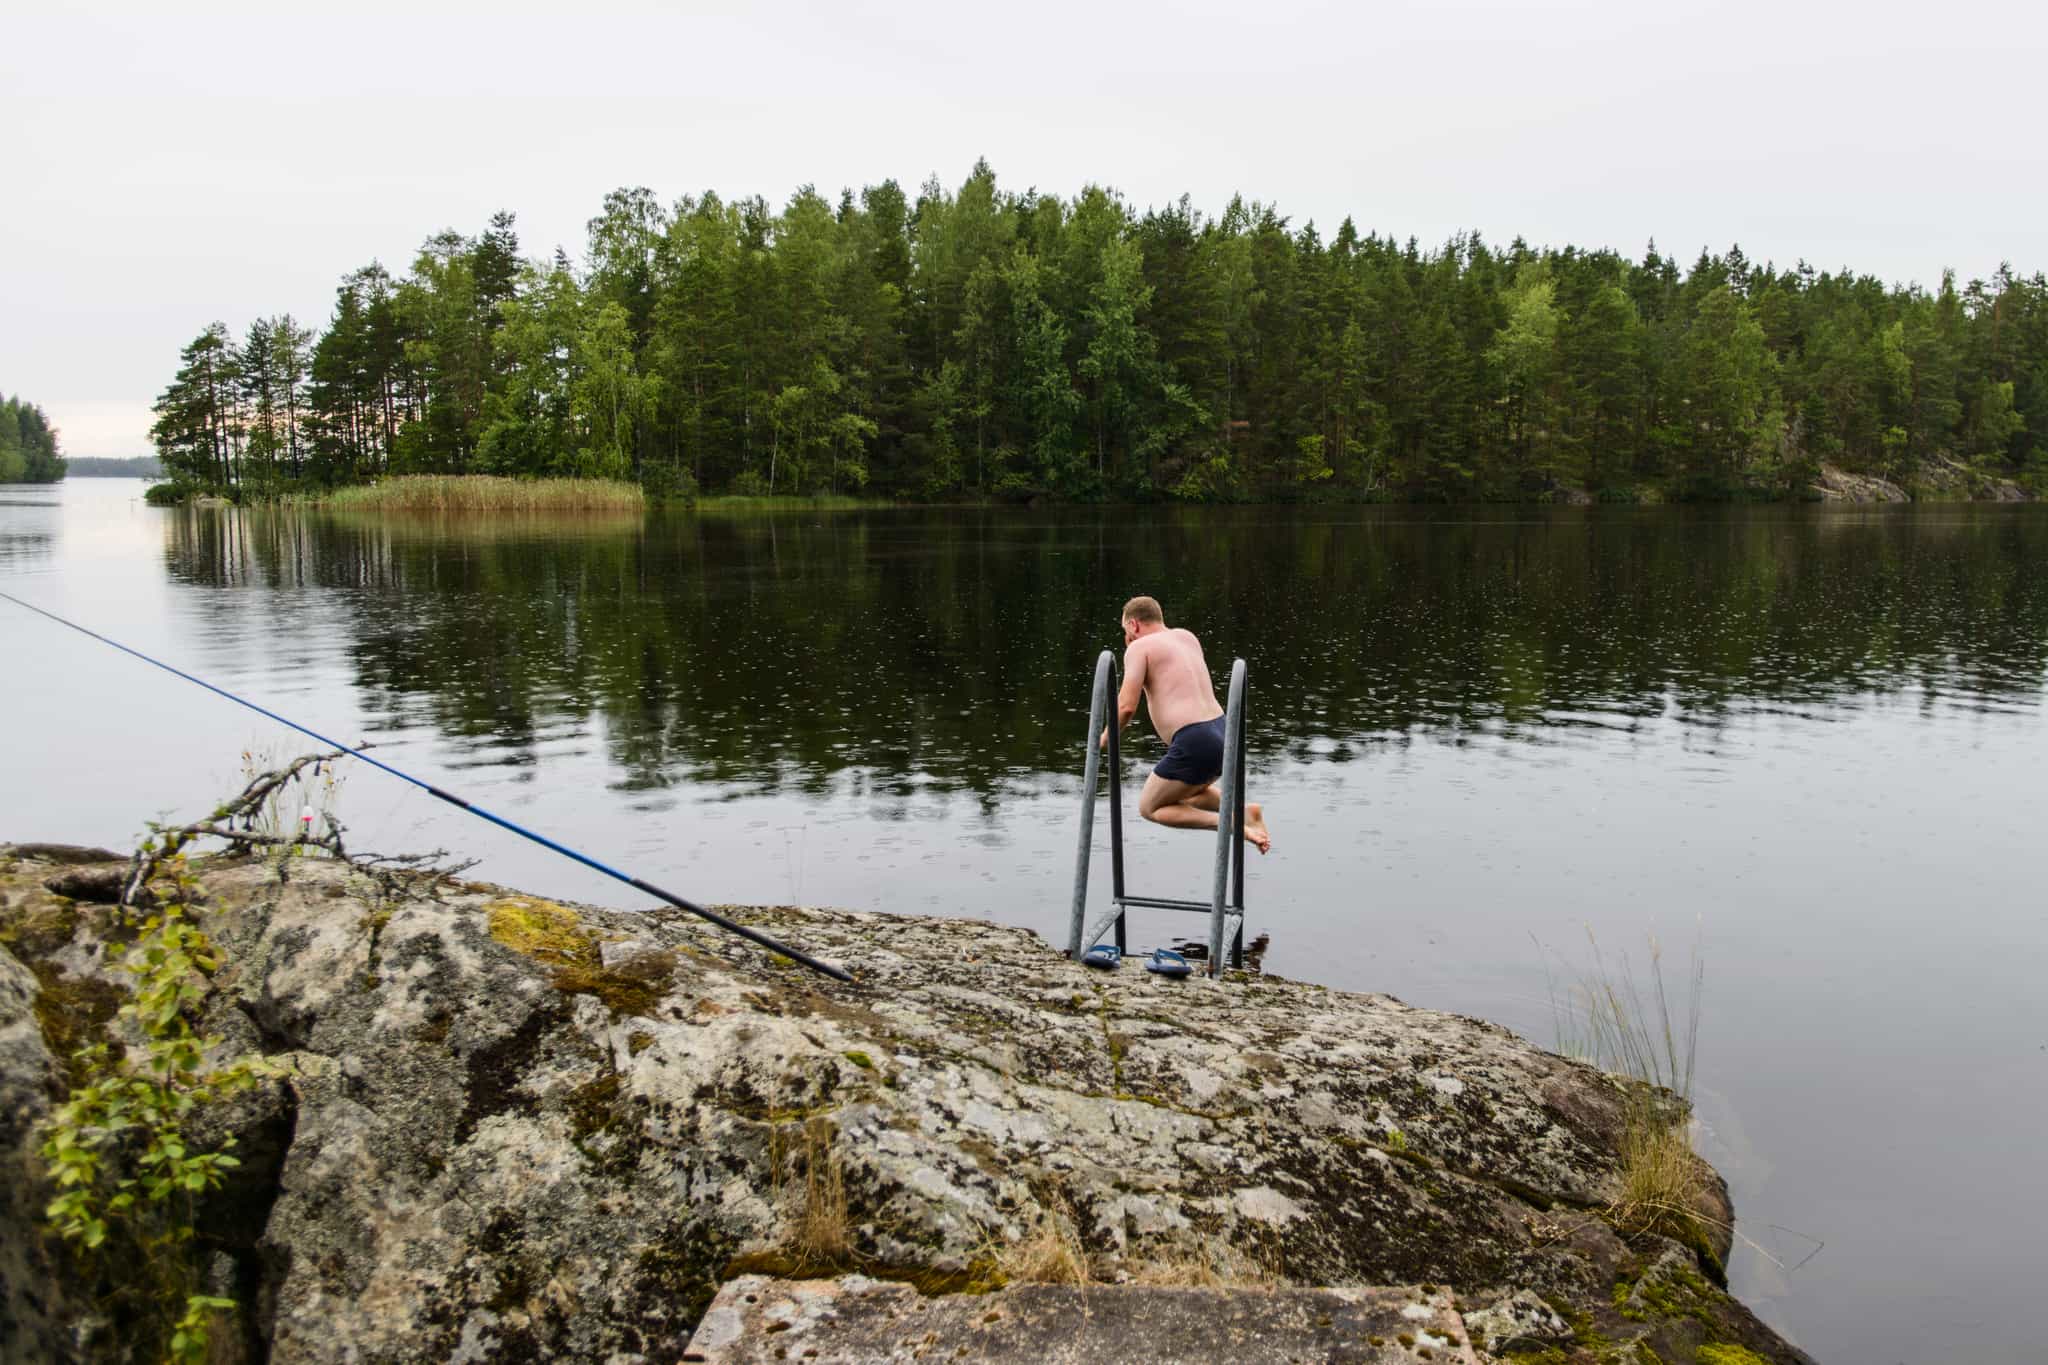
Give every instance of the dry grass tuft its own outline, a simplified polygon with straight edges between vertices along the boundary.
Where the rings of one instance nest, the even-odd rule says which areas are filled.
[[[1276,1249],[1263,1243],[1251,1251],[1234,1246],[1213,1248],[1176,1244],[1159,1249],[1130,1268],[1129,1282],[1141,1286],[1247,1290],[1270,1290],[1282,1287],[1288,1282],[1281,1272]]]
[[[1056,1196],[1047,1202],[1034,1229],[1020,1242],[995,1248],[993,1260],[1004,1281],[1049,1284],[1088,1285],[1093,1281],[1086,1253],[1080,1239],[1071,1207]]]
[[[791,1248],[806,1263],[826,1265],[843,1263],[853,1252],[853,1233],[849,1218],[843,1163],[833,1145],[834,1129],[829,1119],[817,1118],[806,1123],[803,1136],[804,1182]]]
[[[1693,1084],[1703,986],[1703,965],[1696,946],[1689,960],[1687,1001],[1683,1002],[1682,1026],[1674,1023],[1672,1003],[1663,971],[1661,945],[1653,938],[1650,942],[1650,991],[1639,988],[1632,963],[1625,954],[1613,970],[1589,930],[1593,967],[1571,988],[1568,1014],[1560,1018],[1561,1049],[1589,1060],[1611,1072],[1672,1092],[1689,1107]]]
[[[1688,1244],[1699,1244],[1709,1221],[1704,1165],[1691,1148],[1687,1110],[1641,1082],[1632,1082],[1620,1152],[1623,1190],[1607,1211],[1610,1219],[1625,1235],[1653,1234],[1672,1237]]]
[[[1704,967],[1695,946],[1689,963],[1687,995],[1676,1022],[1657,941],[1650,941],[1650,989],[1641,989],[1627,956],[1612,970],[1589,931],[1594,967],[1571,986],[1563,1007],[1552,993],[1561,1051],[1587,1059],[1618,1077],[1624,1085],[1624,1122],[1618,1151],[1622,1191],[1605,1212],[1623,1234],[1667,1236],[1693,1246],[1705,1245],[1708,1225],[1720,1226],[1711,1215],[1704,1166],[1692,1149],[1689,1129]]]
[[[509,511],[528,512],[573,510],[636,511],[645,508],[645,495],[638,485],[615,480],[558,478],[519,479],[482,475],[459,476],[409,475],[383,479],[374,484],[344,487],[326,496],[325,505],[340,510],[394,511]]]

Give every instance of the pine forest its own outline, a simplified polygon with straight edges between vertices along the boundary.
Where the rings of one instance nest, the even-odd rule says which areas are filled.
[[[590,223],[583,257],[526,258],[508,212],[471,237],[451,230],[429,238],[402,276],[373,263],[343,277],[323,329],[284,315],[256,319],[241,336],[217,322],[192,339],[156,406],[156,448],[177,487],[257,498],[347,486],[395,473],[561,475],[635,480],[653,496],[841,494],[920,500],[1619,500],[1801,497],[1825,468],[1926,489],[1995,478],[2048,491],[2048,281],[2001,267],[1990,278],[1899,286],[1845,269],[1751,262],[1737,246],[1683,265],[1652,245],[1633,261],[1608,249],[1501,247],[1468,233],[1431,247],[1341,224],[1331,233],[1241,198],[1213,217],[1184,200],[1140,213],[1114,191],[1090,186],[1071,199],[1003,189],[984,162],[954,191],[931,180],[913,197],[891,180],[830,200],[806,186],[781,206],[708,194],[666,205],[645,188],[614,191]]]

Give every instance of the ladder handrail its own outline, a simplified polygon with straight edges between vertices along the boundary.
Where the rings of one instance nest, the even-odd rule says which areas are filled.
[[[1105,720],[1105,709],[1114,672],[1113,653],[1105,648],[1098,657],[1092,690],[1089,727],[1084,743],[1084,771],[1082,807],[1068,954],[1077,960],[1084,949],[1083,943],[1093,822],[1099,779],[1099,744]]]
[[[1247,669],[1241,657],[1233,662],[1226,714],[1221,800],[1218,815],[1218,840],[1209,942],[1211,976],[1221,973],[1226,902],[1234,869],[1238,908],[1242,907],[1243,839],[1243,727]],[[1232,958],[1241,956],[1241,927],[1238,946]]]

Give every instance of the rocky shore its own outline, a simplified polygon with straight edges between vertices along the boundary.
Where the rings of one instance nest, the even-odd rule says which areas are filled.
[[[190,1119],[192,1146],[234,1137],[240,1166],[196,1208],[191,1253],[223,1299],[212,1359],[283,1362],[760,1359],[1312,1359],[1579,1362],[1804,1362],[1720,1287],[1725,1232],[1681,1240],[1616,1230],[1624,1092],[1613,1079],[1479,1021],[1259,975],[1177,981],[1083,970],[1027,931],[977,922],[772,907],[733,912],[859,977],[842,987],[678,914],[574,907],[484,884],[307,859],[202,862],[202,923],[220,956],[190,1008],[226,1054],[261,1054],[272,1066],[261,1084]],[[122,1359],[121,1324],[73,1290],[72,1251],[41,1226],[50,1188],[35,1150],[81,1044],[133,1029],[114,1014],[129,978],[110,964],[120,866],[100,851],[17,845],[0,852],[0,1358],[25,1361]]]
[[[1879,475],[1854,473],[1822,463],[1809,491],[1819,501],[1855,504],[1900,504],[1918,501],[1982,501],[2007,503],[2036,501],[2033,495],[2017,482],[1983,472],[1944,455],[1929,459],[1909,488]]]

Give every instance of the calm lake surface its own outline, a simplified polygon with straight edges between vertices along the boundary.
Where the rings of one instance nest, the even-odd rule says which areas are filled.
[[[2048,933],[2039,871],[2048,755],[2048,508],[1000,510],[470,522],[148,509],[136,481],[78,480],[54,488],[0,487],[0,587],[189,669],[502,812],[705,902],[791,902],[1001,919],[1065,941],[1090,672],[1126,596],[1147,591],[1204,639],[1218,676],[1241,654],[1252,677],[1251,795],[1268,803],[1276,851],[1249,869],[1250,931],[1272,933],[1269,971],[1495,1019],[1548,1046],[1558,1037],[1552,993],[1592,965],[1587,933],[1644,979],[1653,935],[1675,988],[1696,943],[1706,966],[1698,1067],[1702,1149],[1731,1180],[1740,1222],[1734,1289],[1823,1362],[2040,1362],[2041,1223],[2048,1214]],[[152,815],[196,812],[238,782],[243,750],[303,751],[289,731],[0,602],[0,836],[125,844]],[[484,858],[477,875],[560,896],[630,905],[631,893],[362,768],[339,803],[355,847],[397,852],[442,846]],[[1127,839],[1133,888],[1203,896],[1213,844],[1134,822]],[[1135,944],[1201,929],[1194,916],[1135,917]],[[1146,730],[1129,747],[1149,767],[1160,747]]]

